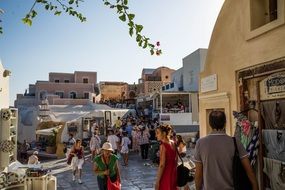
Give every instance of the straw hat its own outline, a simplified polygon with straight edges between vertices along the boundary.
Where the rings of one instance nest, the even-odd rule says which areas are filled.
[[[111,143],[107,142],[105,142],[102,147],[102,151],[103,150],[113,151]]]

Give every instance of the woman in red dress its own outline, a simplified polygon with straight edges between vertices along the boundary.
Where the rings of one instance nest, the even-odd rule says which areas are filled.
[[[171,140],[170,139],[170,134],[172,130],[171,126],[167,125],[161,125],[156,129],[156,133],[157,139],[161,142],[160,149],[160,160],[155,187],[155,190],[176,190],[178,189],[176,185],[177,171],[177,155],[175,143]]]

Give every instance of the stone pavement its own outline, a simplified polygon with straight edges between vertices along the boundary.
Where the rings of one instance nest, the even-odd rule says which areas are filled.
[[[122,187],[122,190],[153,190],[156,177],[157,170],[157,166],[154,165],[151,161],[147,160],[142,160],[140,156],[136,153],[130,153],[129,158],[129,166],[120,166]],[[50,161],[44,164],[44,168],[52,168],[52,174],[57,177],[57,189],[60,190],[92,190],[98,189],[97,183],[96,176],[93,171],[92,163],[90,161],[90,156],[88,156],[83,167],[83,173],[82,178],[83,184],[78,184],[78,181],[72,182],[72,174],[70,166],[67,165],[65,159]],[[122,163],[122,157],[119,162]]]

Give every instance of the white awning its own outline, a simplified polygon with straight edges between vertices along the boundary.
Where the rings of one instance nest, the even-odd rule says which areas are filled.
[[[36,134],[39,135],[47,135],[45,136],[53,135],[53,130],[57,130],[56,131],[63,126],[61,125],[59,126],[58,126],[46,129],[36,130]]]

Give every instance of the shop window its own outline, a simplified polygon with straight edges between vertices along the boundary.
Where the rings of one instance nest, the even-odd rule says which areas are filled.
[[[64,83],[69,83],[69,80],[64,80]]]
[[[170,86],[170,88],[174,88],[174,83],[171,83]]]
[[[88,78],[83,78],[83,83],[88,83]]]

